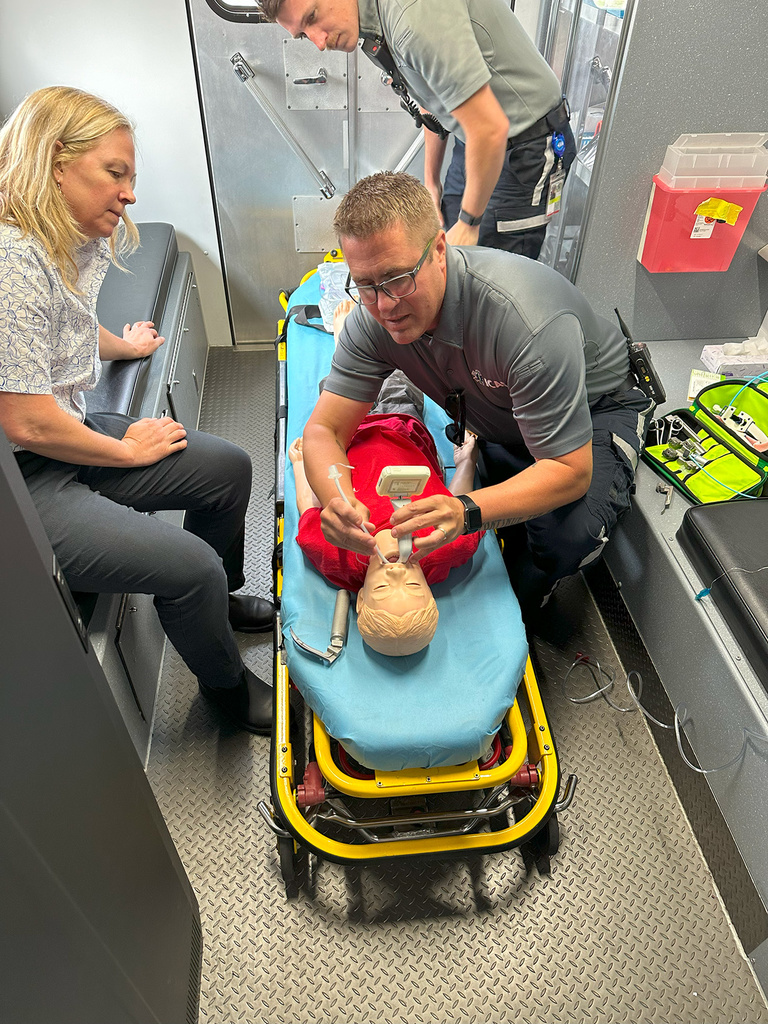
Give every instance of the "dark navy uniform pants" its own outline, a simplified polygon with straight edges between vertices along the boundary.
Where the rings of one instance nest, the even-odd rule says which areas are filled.
[[[480,226],[479,245],[506,250],[537,259],[545,237],[548,222],[547,205],[551,175],[556,165],[567,173],[576,155],[576,146],[568,120],[545,135],[516,144],[513,139],[506,153],[501,175],[489,201]],[[465,184],[465,146],[458,138],[454,138],[453,156],[447,172],[443,189],[442,212],[447,230],[457,221]],[[556,161],[552,148],[552,131],[558,131],[563,135],[566,147],[563,156]]]
[[[634,483],[634,473],[653,402],[636,387],[631,390],[601,398],[591,407],[593,430],[593,477],[587,494],[576,501],[520,525],[498,531],[504,542],[505,563],[525,617],[529,616],[544,604],[560,580],[575,573],[600,557],[618,518],[629,509]],[[524,446],[509,447],[481,440],[478,467],[482,486],[500,483],[533,464],[534,460]]]

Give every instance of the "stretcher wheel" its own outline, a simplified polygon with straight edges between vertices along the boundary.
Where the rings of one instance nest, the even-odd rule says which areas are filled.
[[[550,858],[558,852],[560,835],[556,814],[552,814],[542,829],[524,846],[524,850],[528,851],[540,874],[551,874],[551,863]]]
[[[299,871],[300,864],[297,848],[292,838],[278,837],[278,849],[281,872],[287,898],[292,899],[298,896],[300,886]]]

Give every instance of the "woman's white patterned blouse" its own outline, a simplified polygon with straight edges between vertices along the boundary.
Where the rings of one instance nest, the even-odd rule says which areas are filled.
[[[53,266],[41,244],[12,226],[0,224],[0,392],[41,395],[52,394],[61,409],[81,421],[86,417],[83,392],[94,389],[102,372],[98,351],[98,324],[96,314],[96,300],[110,261],[108,246],[103,239],[90,241],[75,253],[75,261],[79,269],[78,287],[83,294],[75,294],[67,288],[57,268]]]

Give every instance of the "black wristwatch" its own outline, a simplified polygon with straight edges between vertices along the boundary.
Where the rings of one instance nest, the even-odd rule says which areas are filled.
[[[484,212],[478,216],[474,216],[468,213],[461,206],[458,218],[458,220],[470,226],[474,227],[480,225],[484,214]]]
[[[463,504],[465,509],[464,516],[464,533],[469,534],[482,530],[482,512],[478,505],[470,498],[466,495],[458,495],[456,496]]]

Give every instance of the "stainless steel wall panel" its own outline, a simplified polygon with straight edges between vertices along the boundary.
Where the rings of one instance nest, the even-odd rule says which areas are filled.
[[[338,195],[331,200],[313,196],[293,196],[294,231],[296,251],[300,253],[310,252],[321,253],[326,252],[336,247],[337,242],[333,228],[333,217],[342,197]]]
[[[347,56],[341,52],[326,51],[321,53],[312,45],[307,45],[307,41],[284,37],[283,42],[283,54],[285,74],[285,104],[287,110],[347,110]],[[324,82],[311,83],[310,79],[319,78],[323,72]]]
[[[390,88],[381,85],[379,72],[367,59],[352,55],[321,53],[307,40],[290,40],[278,25],[234,23],[218,16],[204,0],[188,0],[216,208],[218,217],[226,283],[236,342],[271,339],[281,311],[276,297],[283,288],[294,285],[319,261],[318,254],[335,245],[328,226],[332,219],[313,197],[321,198],[316,182],[234,71],[230,58],[239,51],[255,72],[258,84],[317,167],[329,175],[339,197],[361,176],[397,165],[417,134],[411,119],[400,107]],[[294,86],[293,77],[314,77],[321,66],[329,72],[329,85]],[[309,218],[296,229],[294,197]],[[376,106],[376,113],[357,113],[359,86],[363,91],[363,106]],[[410,165],[411,172],[420,175],[424,164],[420,154]]]

